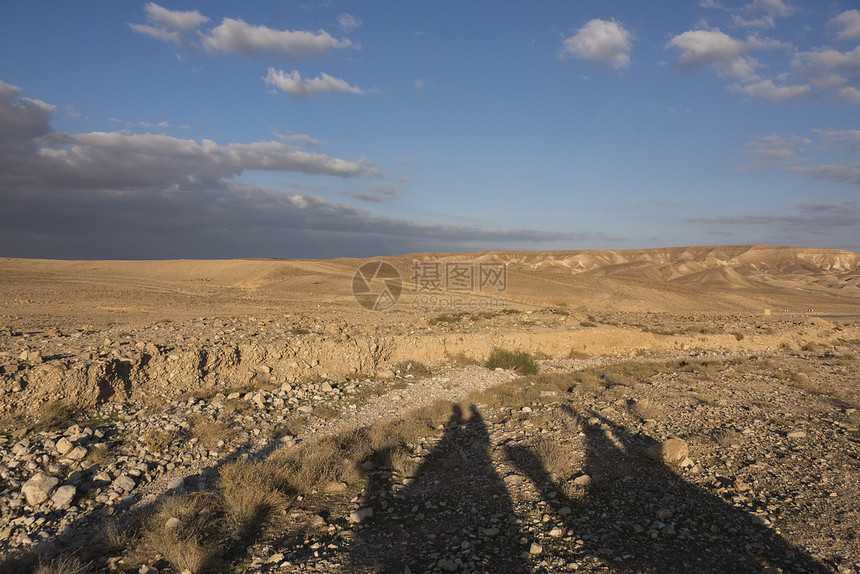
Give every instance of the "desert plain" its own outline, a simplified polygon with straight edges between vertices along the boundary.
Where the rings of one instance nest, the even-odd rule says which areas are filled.
[[[428,253],[365,260],[79,261],[0,259],[0,572],[191,572],[522,572],[860,572],[860,255],[842,250],[754,245],[611,251]]]

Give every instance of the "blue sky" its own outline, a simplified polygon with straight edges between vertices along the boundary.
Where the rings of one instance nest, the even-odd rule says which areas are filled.
[[[803,3],[778,0],[675,2],[364,2],[44,2],[0,2],[0,256],[59,258],[182,258],[374,256],[407,252],[495,249],[618,249],[692,245],[763,243],[860,250],[860,10],[854,1]]]

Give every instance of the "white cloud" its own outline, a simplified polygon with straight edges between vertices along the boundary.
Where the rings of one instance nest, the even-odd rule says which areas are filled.
[[[860,130],[827,130],[815,129],[814,132],[820,137],[822,145],[833,147],[843,147],[852,152],[856,152],[860,151]]]
[[[598,19],[593,19],[587,23],[572,36],[563,41],[562,55],[581,59],[594,60],[606,63],[617,69],[629,67],[630,61],[630,53],[632,49],[632,34],[617,22]]]
[[[337,19],[338,24],[344,31],[348,32],[352,30],[356,29],[362,26],[362,22],[361,19],[347,13],[342,13]]]
[[[149,19],[160,24],[170,29],[187,31],[188,30],[193,30],[209,20],[209,18],[200,14],[197,10],[187,11],[172,11],[164,8],[152,2],[145,4],[145,10]]]
[[[821,148],[828,148],[828,163],[813,162],[813,158],[800,155],[813,147],[813,139],[797,136],[784,137],[775,135],[759,137],[747,144],[744,149],[762,162],[766,161],[787,164],[781,167],[783,171],[803,174],[812,177],[841,183],[860,184],[860,164],[848,160],[843,163],[834,163],[835,153],[842,149],[850,153],[860,151],[860,130],[828,130],[817,129],[813,130],[818,138]]]
[[[814,49],[809,52],[802,53],[801,56],[806,58],[809,66],[845,72],[860,72],[860,46],[849,52],[841,52],[835,49],[829,48],[822,48]]]
[[[729,36],[718,29],[712,30],[690,30],[672,38],[667,46],[679,51],[678,65],[684,68],[691,69],[715,63],[730,63],[744,55],[748,50],[748,46],[742,41]]]
[[[855,103],[860,103],[860,90],[852,86],[843,86],[837,90],[838,96],[845,100]]]
[[[811,86],[806,83],[777,84],[773,79],[762,78],[758,71],[762,66],[758,60],[747,53],[753,50],[772,49],[787,49],[791,46],[776,40],[752,35],[743,40],[735,38],[717,29],[689,30],[672,38],[666,47],[677,50],[678,54],[676,66],[689,71],[708,65],[719,77],[738,80],[729,86],[730,90],[750,96],[768,99],[774,102],[817,97]]]
[[[336,78],[324,73],[315,78],[303,78],[297,70],[288,73],[270,67],[264,79],[267,86],[279,89],[294,97],[302,98],[324,93],[340,93],[363,94],[363,90],[349,84],[344,80]]]
[[[795,163],[803,160],[798,155],[799,152],[803,152],[810,147],[813,143],[812,139],[796,136],[792,136],[787,138],[775,135],[769,135],[756,138],[744,146],[744,149],[762,161],[785,162]]]
[[[274,133],[275,136],[282,140],[298,143],[307,146],[314,147],[324,145],[322,141],[305,134],[294,134],[290,133],[284,134],[278,133]]]
[[[860,78],[857,74],[860,70],[860,46],[849,52],[844,52],[828,47],[823,47],[804,52],[798,52],[793,59],[792,66],[795,72],[801,76],[806,77],[811,84],[820,89],[833,91],[840,98],[850,102],[860,103],[860,91],[856,87],[860,82]]]
[[[753,83],[743,84],[735,84],[729,87],[734,91],[755,97],[760,97],[768,99],[774,102],[779,102],[794,99],[804,99],[817,97],[810,86],[804,84],[786,85],[777,85],[773,81],[768,79]]]
[[[798,9],[787,4],[782,0],[755,0],[741,9],[745,16],[734,14],[732,19],[737,26],[747,27],[775,28],[774,18],[779,17],[788,17]]]
[[[338,40],[322,29],[318,32],[278,30],[263,26],[252,25],[238,19],[225,18],[220,25],[206,33],[203,39],[203,45],[210,50],[228,53],[236,53],[248,56],[253,56],[263,53],[270,53],[290,61],[321,57],[333,49],[349,47],[353,44],[348,39]]]
[[[144,6],[149,24],[130,24],[131,28],[136,31],[165,41],[180,44],[191,45],[192,43],[185,35],[185,33],[196,31],[198,27],[210,19],[196,11],[171,11],[151,2]]]
[[[852,40],[860,38],[860,9],[854,9],[843,12],[828,22],[828,27],[835,31],[837,40]]]
[[[416,78],[418,79],[413,80],[413,85],[416,90],[422,90],[426,87],[426,83],[424,79],[420,78]]]
[[[320,57],[335,49],[354,46],[349,39],[337,39],[325,31],[281,30],[263,26],[249,24],[240,19],[224,18],[219,25],[204,32],[199,27],[210,19],[196,11],[171,11],[149,2],[146,6],[148,24],[129,24],[133,30],[165,41],[196,49],[204,48],[212,52],[235,53],[250,57],[267,54],[289,61],[295,61]],[[353,19],[352,24],[360,25],[360,21]]]

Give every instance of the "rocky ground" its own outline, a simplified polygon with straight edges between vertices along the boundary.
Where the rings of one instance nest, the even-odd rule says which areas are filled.
[[[36,325],[10,316],[0,334],[0,377],[5,388],[0,457],[0,570],[28,572],[41,560],[44,571],[235,572],[860,572],[860,397],[857,325],[820,320],[652,315],[577,316],[557,309],[492,315],[446,314],[360,325],[311,315],[201,319],[139,326]],[[283,464],[295,453],[323,451],[351,468],[327,475],[307,488],[280,484],[275,501],[238,528],[223,504],[235,464],[259,471],[259,483],[266,482],[266,463]],[[537,376],[484,368],[488,338],[502,334],[542,359]],[[153,542],[153,533],[189,530],[208,515],[198,541],[209,550],[205,561],[184,562]],[[385,436],[392,421],[412,421],[419,406],[424,425],[394,446],[377,436],[364,451],[345,446],[359,430]],[[423,343],[441,341],[435,360],[408,360]],[[608,343],[585,349],[557,346],[566,337]],[[483,341],[470,355],[465,341]],[[170,500],[191,504],[191,513]],[[73,555],[64,566],[55,559]]]

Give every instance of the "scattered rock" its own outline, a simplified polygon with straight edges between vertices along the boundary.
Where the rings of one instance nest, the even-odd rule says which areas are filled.
[[[65,485],[58,488],[51,498],[51,500],[55,508],[62,510],[70,506],[76,494],[77,490],[75,486],[71,485]]]
[[[681,439],[677,438],[671,438],[651,446],[645,451],[645,455],[654,460],[663,462],[668,464],[679,462],[686,458],[689,453],[687,443]]]
[[[46,501],[59,483],[59,479],[41,472],[35,475],[22,486],[21,491],[25,497],[28,505],[32,506],[36,506]]]
[[[373,509],[369,507],[365,507],[349,513],[348,522],[358,524],[364,522],[369,518],[373,516]]]

